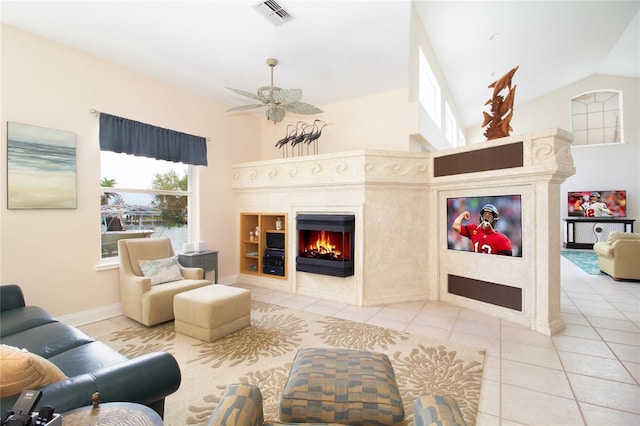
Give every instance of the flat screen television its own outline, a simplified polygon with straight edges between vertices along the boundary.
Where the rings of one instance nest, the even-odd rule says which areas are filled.
[[[622,218],[626,217],[626,190],[591,190],[589,191],[574,191],[568,192],[567,199],[567,212],[569,217],[609,217]],[[598,205],[592,206],[588,204],[590,201],[590,196],[595,193],[599,195],[598,203],[605,203]]]
[[[522,210],[521,195],[499,195],[497,196],[487,196],[447,198],[447,220],[448,228],[447,239],[448,249],[467,251],[471,251],[479,253],[502,254],[495,252],[495,248],[485,244],[480,239],[468,237],[455,230],[453,226],[455,220],[465,211],[469,211],[469,219],[463,219],[460,225],[465,225],[472,233],[475,226],[480,223],[480,210],[489,203],[498,210],[498,220],[492,226],[493,230],[507,237],[511,246],[511,256],[522,257]]]
[[[271,232],[267,231],[266,236],[267,248],[271,249],[284,250],[285,248],[285,236],[283,232]]]

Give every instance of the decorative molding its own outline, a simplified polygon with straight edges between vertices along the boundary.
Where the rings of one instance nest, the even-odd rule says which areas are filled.
[[[279,188],[294,187],[330,186],[352,184],[384,183],[389,184],[426,184],[429,176],[429,163],[427,155],[376,151],[362,151],[358,152],[322,155],[310,157],[282,159],[260,162],[238,164],[233,167],[232,185],[235,190],[256,188],[279,187]]]

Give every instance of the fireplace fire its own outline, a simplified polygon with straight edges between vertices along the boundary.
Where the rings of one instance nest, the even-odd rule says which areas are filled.
[[[296,261],[296,271],[343,277],[352,276],[354,272],[354,261],[353,236],[355,225],[355,215],[320,214],[308,215],[301,215],[296,217],[296,227],[298,231],[298,255]]]

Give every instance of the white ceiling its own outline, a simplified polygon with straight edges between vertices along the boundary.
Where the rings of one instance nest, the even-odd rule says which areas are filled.
[[[79,49],[200,94],[229,107],[246,104],[248,100],[225,89],[230,87],[251,91],[269,83],[269,69],[265,61],[272,56],[280,61],[274,72],[274,83],[282,88],[303,88],[303,101],[317,106],[409,86],[409,37],[411,2],[407,0],[380,1],[376,0],[276,0],[295,18],[277,27],[252,8],[259,0],[141,1],[2,1],[0,12],[2,22]],[[465,127],[478,124],[490,93],[486,86],[516,65],[521,66],[513,79],[517,85],[516,106],[596,73],[624,76],[640,77],[640,1],[608,1],[415,1],[416,6]],[[495,33],[500,34],[489,42],[489,37]]]

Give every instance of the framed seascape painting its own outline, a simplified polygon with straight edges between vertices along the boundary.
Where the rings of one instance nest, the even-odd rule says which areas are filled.
[[[7,131],[7,204],[9,209],[71,209],[77,207],[76,196],[77,189],[76,182],[76,135],[70,132],[45,128],[36,126],[12,122],[8,122]]]

